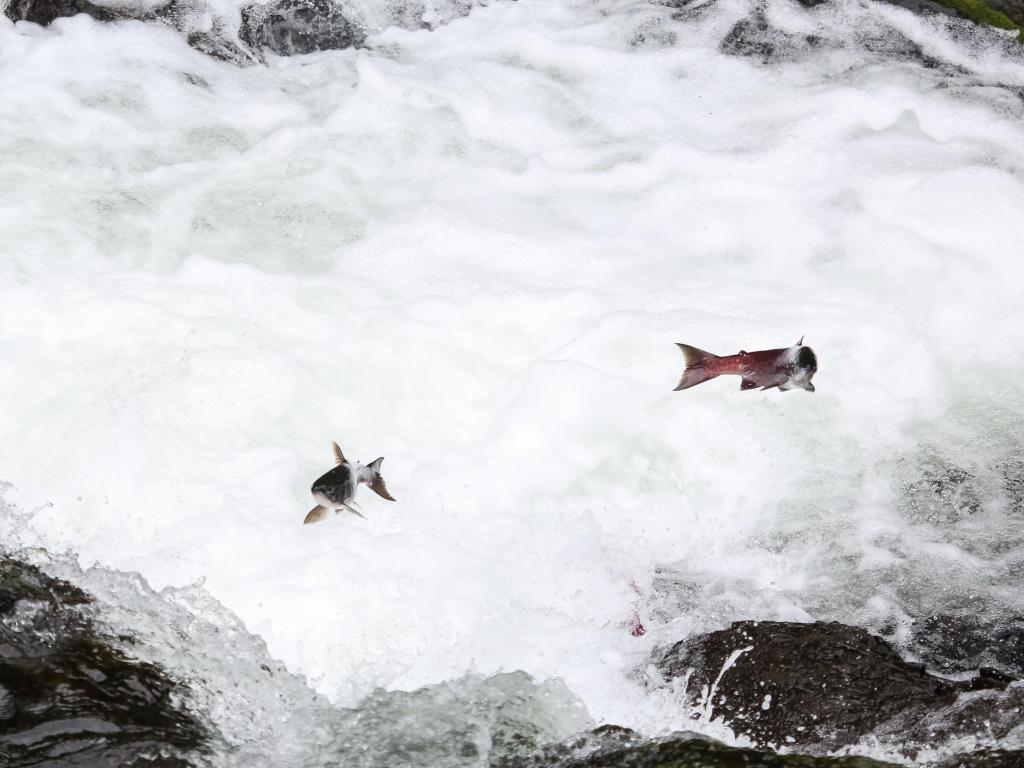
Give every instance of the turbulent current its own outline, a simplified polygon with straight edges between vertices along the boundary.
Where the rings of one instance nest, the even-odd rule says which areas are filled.
[[[158,24],[63,18],[46,28],[0,19],[0,547],[21,552],[104,601],[103,626],[146,639],[134,651],[192,686],[192,704],[217,727],[221,762],[247,766],[479,766],[505,720],[527,720],[551,742],[605,722],[653,736],[683,727],[732,741],[723,723],[690,720],[671,691],[643,684],[653,650],[740,619],[844,621],[905,642],[917,620],[936,614],[996,622],[1024,614],[1024,151],[1024,54],[967,25],[879,4],[841,0],[808,11],[787,0],[718,0],[697,7],[626,0],[523,0],[479,5],[464,17],[431,7],[353,3],[369,30],[364,46],[239,66],[194,51],[176,30]],[[792,345],[802,335],[818,354],[817,392],[740,392],[735,377],[672,393],[683,366],[675,341],[722,354]],[[312,481],[332,466],[331,440],[365,464],[379,455],[395,504],[360,490],[361,513],[303,527]],[[392,733],[431,728],[460,734],[461,754],[390,748]],[[736,55],[736,23],[754,12],[771,30],[756,55]],[[201,12],[237,21],[238,9],[226,0]],[[409,16],[442,15],[447,24],[391,23]]]

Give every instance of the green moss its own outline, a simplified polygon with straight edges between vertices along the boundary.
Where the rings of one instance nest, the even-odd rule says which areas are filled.
[[[954,9],[967,18],[980,24],[984,24],[1007,30],[1021,30],[1018,39],[1024,40],[1024,30],[1020,29],[1021,25],[1017,23],[1005,14],[993,8],[982,0],[938,0],[943,4]]]

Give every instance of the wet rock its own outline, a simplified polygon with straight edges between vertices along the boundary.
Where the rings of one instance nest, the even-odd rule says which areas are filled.
[[[264,62],[263,57],[257,52],[231,41],[225,37],[209,32],[192,32],[187,35],[187,41],[191,47],[201,52],[218,59],[241,66],[248,66]]]
[[[844,757],[836,758],[799,755],[781,755],[731,747],[694,733],[681,732],[662,739],[645,740],[631,730],[615,726],[603,726],[593,731],[580,735],[560,744],[547,747],[532,757],[509,763],[489,764],[490,768],[889,768],[891,764],[878,762],[864,757]]]
[[[1024,726],[1024,685],[1013,685],[1002,691],[981,691],[965,693],[948,707],[922,715],[918,712],[908,711],[895,717],[872,733],[872,740],[898,750],[911,759],[916,759],[920,750],[940,744],[969,743],[973,741],[1001,743],[1014,732]]]
[[[949,74],[964,73],[962,70],[925,53],[921,46],[896,30],[858,30],[856,34],[856,43],[867,50],[887,58],[905,61],[914,61],[926,68],[940,70]],[[915,487],[908,492],[915,501],[925,501],[919,507],[927,508],[932,502],[925,496],[922,500]],[[907,479],[904,489],[907,493],[907,487],[914,483],[915,479]]]
[[[670,47],[675,45],[677,41],[677,34],[670,29],[666,28],[664,21],[658,17],[654,17],[645,20],[637,26],[630,40],[630,44],[634,47],[646,47],[651,48]]]
[[[151,765],[186,766],[191,756],[206,752],[209,735],[205,726],[179,703],[184,690],[155,666],[128,658],[97,632],[84,612],[90,598],[74,586],[50,577],[30,565],[0,555],[0,763],[7,768],[26,766],[89,766],[93,768]]]
[[[263,62],[261,55],[233,39],[231,34],[215,22],[213,30],[196,30],[192,28],[193,20],[206,15],[205,9],[199,8],[190,0],[172,0],[164,5],[140,4],[136,7],[122,6],[115,9],[97,5],[86,0],[11,0],[5,10],[6,16],[15,21],[27,21],[46,26],[58,18],[74,16],[83,13],[97,20],[106,22],[130,19],[160,23],[173,27],[184,35],[190,46],[208,55],[242,66]]]
[[[982,509],[982,492],[975,474],[966,468],[958,466],[935,455],[927,455],[918,462],[904,462],[897,471],[903,483],[904,514],[913,521],[941,524],[954,523],[968,516],[976,514]]]
[[[671,18],[677,21],[695,21],[707,15],[709,11],[716,7],[718,0],[663,0],[662,4],[676,10],[671,14]]]
[[[256,48],[267,48],[279,55],[287,56],[325,50],[342,49],[360,45],[364,38],[363,32],[345,17],[341,8],[329,0],[276,0],[266,4],[252,4],[242,9],[242,23],[239,35],[244,42]]]
[[[965,616],[936,615],[920,620],[913,625],[911,638],[905,648],[932,668],[947,674],[986,669],[990,669],[1013,679],[1024,679],[1024,616],[995,622],[984,622]]]
[[[431,30],[436,29],[457,19],[469,16],[474,6],[474,0],[449,0],[448,2],[442,3],[429,4],[420,18],[420,25]]]
[[[744,622],[726,629],[681,641],[664,653],[655,665],[666,679],[687,678],[687,698],[702,717],[723,719],[735,732],[748,736],[758,745],[813,745],[830,748],[853,743],[890,719],[909,710],[922,714],[951,705],[966,687],[927,674],[922,665],[905,662],[884,640],[858,628],[835,623]]]
[[[994,750],[980,750],[974,753],[957,755],[937,764],[936,768],[1021,768],[1024,764],[1024,751]]]
[[[901,7],[921,15],[933,14],[944,15],[954,17],[962,17],[954,8],[935,1],[936,0],[883,0],[884,2]]]
[[[101,21],[111,21],[127,17],[123,14],[94,4],[86,0],[10,0],[5,9],[6,16],[14,21],[27,21],[39,24],[44,26],[61,17],[68,17],[83,13]]]
[[[750,16],[737,22],[730,30],[720,44],[720,50],[726,54],[759,59],[763,63],[779,61],[818,46],[822,40],[814,35],[794,35],[772,26],[762,12],[758,11]]]
[[[1019,517],[1024,517],[1024,457],[1016,453],[999,461],[996,468],[1002,478],[1009,512],[1013,515]],[[1020,96],[1024,100],[1024,93]]]
[[[994,9],[1003,13],[1012,20],[1020,24],[1024,24],[1024,0],[987,0],[987,4]]]

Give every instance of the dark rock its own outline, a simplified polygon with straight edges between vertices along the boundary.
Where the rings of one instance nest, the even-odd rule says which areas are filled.
[[[915,61],[925,68],[936,69],[952,74],[963,71],[925,53],[919,44],[893,29],[883,31],[879,30],[861,30],[857,32],[856,39],[858,44],[867,50],[887,58],[909,61]],[[907,486],[912,486],[915,480],[907,480],[904,493],[908,492]],[[912,498],[916,495],[912,488],[909,492]],[[926,501],[917,508],[927,504]]]
[[[364,38],[362,31],[344,16],[341,8],[328,0],[276,0],[266,4],[253,4],[242,9],[242,23],[239,35],[244,42],[256,48],[265,47],[280,55],[286,56],[309,53],[322,50],[342,49],[360,45]]]
[[[193,32],[187,35],[187,41],[191,47],[201,52],[218,59],[241,66],[248,66],[258,63],[264,63],[263,57],[257,52],[231,41],[225,37],[211,32]]]
[[[915,623],[906,650],[919,658],[932,668],[945,673],[959,673],[987,668],[1014,679],[1024,679],[1024,616],[995,622],[983,622],[969,617],[939,615],[928,617]]]
[[[155,666],[129,658],[98,633],[83,611],[90,600],[81,590],[14,559],[0,556],[0,763],[6,768],[45,765],[107,767],[157,765],[188,766],[190,757],[206,752],[209,733],[195,715],[181,708],[182,689]]]
[[[970,754],[957,755],[938,764],[935,768],[1024,768],[1024,751],[992,750],[980,750]]]
[[[818,46],[820,41],[816,36],[810,35],[803,36],[791,34],[770,25],[762,11],[755,11],[752,15],[737,22],[730,30],[720,44],[720,50],[726,54],[759,59],[764,63],[779,61]]]
[[[922,713],[949,706],[966,687],[929,675],[921,665],[907,663],[882,639],[864,630],[836,623],[744,622],[735,623],[728,629],[680,641],[665,653],[656,665],[666,679],[689,677],[686,693],[691,704],[703,708],[705,715],[722,718],[735,732],[748,736],[760,746],[793,744],[832,747],[853,743],[886,721],[910,709]],[[738,653],[728,670],[725,663]]]
[[[883,0],[883,2],[901,7],[921,15],[933,14],[944,15],[955,17],[962,17],[955,9],[951,7],[932,0]]]
[[[616,726],[603,726],[593,731],[573,738],[561,744],[547,747],[532,757],[508,763],[490,764],[488,768],[890,768],[890,764],[861,757],[820,757],[801,755],[782,755],[732,747],[693,733],[677,733],[663,739],[645,740],[632,731]]]
[[[996,468],[1002,478],[1008,506],[1008,512],[1017,517],[1024,517],[1024,459],[1019,453],[1003,458],[998,464]],[[1024,9],[1021,9],[1022,16],[1024,20]]]
[[[718,0],[663,0],[662,4],[678,10],[671,14],[672,19],[678,21],[695,21],[707,15],[708,11],[716,7]]]
[[[106,22],[129,19],[162,23],[172,26],[184,34],[190,46],[208,55],[242,66],[263,62],[261,55],[231,39],[231,35],[218,27],[211,31],[196,31],[190,29],[190,16],[197,10],[181,0],[171,0],[167,4],[150,11],[133,13],[127,9],[116,10],[96,5],[86,0],[11,0],[5,10],[6,15],[14,21],[27,21],[46,26],[57,18],[72,16],[83,13],[97,20]]]
[[[101,21],[111,21],[126,17],[110,9],[96,5],[86,0],[10,0],[5,9],[6,16],[14,21],[27,21],[36,23],[44,26],[61,17],[68,17],[83,13]]]
[[[987,4],[996,10],[1001,12],[1020,25],[1024,25],[1024,0],[987,0]]]
[[[897,716],[873,732],[872,739],[897,749],[912,759],[918,758],[918,750],[933,747],[937,744],[952,744],[974,741],[989,742],[994,739],[999,743],[1024,724],[1024,686],[1011,686],[1002,691],[981,691],[965,693],[948,707],[922,715],[918,712],[910,710]]]

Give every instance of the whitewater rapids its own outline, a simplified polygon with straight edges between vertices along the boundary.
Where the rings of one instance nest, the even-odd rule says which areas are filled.
[[[1024,206],[1024,62],[897,8],[840,2],[815,17],[835,38],[892,29],[961,69],[953,74],[843,45],[766,64],[720,52],[721,36],[751,7],[743,0],[722,0],[698,20],[673,20],[670,9],[640,1],[493,3],[431,31],[380,26],[364,48],[283,59],[244,69],[202,55],[169,28],[132,22],[103,25],[80,15],[42,28],[0,20],[0,474],[13,512],[0,519],[3,540],[142,575],[150,585],[211,595],[266,641],[269,652],[336,705],[354,706],[378,687],[393,691],[517,670],[568,688],[593,718],[654,734],[691,724],[672,702],[643,690],[633,673],[656,645],[739,619],[834,619],[889,630],[931,610],[997,617],[1024,611],[1024,511],[1013,485],[1023,473],[1024,244],[1019,227]],[[683,364],[674,341],[722,353],[790,345],[803,335],[818,355],[817,393],[739,392],[735,378],[673,394]],[[331,440],[364,463],[380,455],[393,504],[361,491],[362,513],[303,527],[312,481],[332,465]],[[800,31],[811,22],[787,2],[771,0],[772,20]],[[649,631],[639,639],[628,630],[636,615]]]

